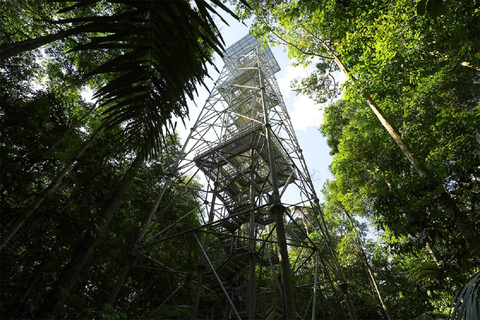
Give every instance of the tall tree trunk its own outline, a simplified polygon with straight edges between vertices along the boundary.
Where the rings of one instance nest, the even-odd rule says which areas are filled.
[[[394,126],[380,109],[375,101],[367,92],[363,92],[363,96],[371,109],[384,127],[397,144],[411,164],[420,176],[424,177],[430,191],[440,190],[440,193],[436,201],[438,201],[448,219],[453,222],[458,232],[460,233],[473,249],[478,257],[480,257],[480,241],[478,241],[479,236],[474,229],[474,224],[469,222],[466,216],[447,192],[441,182],[437,180],[435,176],[429,169],[424,161],[418,157],[418,154],[414,152],[408,143],[403,139]],[[322,41],[321,44],[330,56],[345,75],[349,79],[356,84],[357,80],[350,72],[335,53],[333,52],[327,44]]]
[[[141,304],[142,299],[150,292],[152,288],[160,282],[161,278],[159,274],[158,274],[154,276],[154,278],[147,285],[139,294],[135,296],[134,300],[130,302],[127,308],[127,310],[128,314],[134,318],[140,318],[140,316],[135,314],[134,315],[135,310],[139,310],[138,306]]]
[[[78,159],[84,152],[92,143],[98,135],[102,132],[106,125],[102,125],[94,132],[81,148],[79,148],[70,160],[43,192],[42,192],[35,198],[33,202],[13,223],[8,230],[4,233],[0,239],[0,251],[16,233],[23,225],[27,219],[31,216],[44,200],[58,189],[63,179],[71,170],[76,163]]]
[[[425,243],[425,247],[430,256],[435,263],[437,267],[442,268],[442,264],[437,256],[436,252],[434,252],[434,250],[431,245],[427,242]]]
[[[392,319],[390,314],[379,289],[378,284],[375,277],[365,252],[359,235],[355,226],[354,221],[352,217],[348,211],[341,205],[349,221],[352,226],[355,236],[356,244],[359,251],[359,255],[364,263],[370,278],[375,291],[383,309],[388,320]]]
[[[147,233],[149,227],[163,197],[166,191],[169,187],[171,183],[171,179],[169,179],[164,186],[156,200],[156,201],[147,218],[140,233],[139,233],[130,253],[127,255],[127,259],[120,273],[117,278],[113,288],[109,295],[107,299],[107,303],[113,306],[120,290],[130,269],[135,265],[138,259],[138,248]]]
[[[86,266],[94,250],[105,233],[114,214],[121,205],[121,201],[144,160],[141,152],[139,152],[134,161],[124,176],[120,184],[113,193],[106,206],[103,208],[100,219],[92,232],[86,232],[85,237],[76,248],[71,260],[64,269],[59,278],[53,286],[39,311],[37,317],[44,319],[54,319],[63,306],[70,293],[79,279],[80,273]]]
[[[118,275],[114,285],[108,297],[106,302],[112,306],[114,306],[117,297],[130,269],[135,266],[138,260],[138,254],[136,248],[135,248],[127,255],[125,263],[121,270],[121,271]]]

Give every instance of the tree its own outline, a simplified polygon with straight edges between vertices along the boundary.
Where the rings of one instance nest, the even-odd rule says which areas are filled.
[[[58,274],[72,258],[73,251],[77,249],[82,238],[98,231],[95,225],[102,224],[100,208],[110,205],[110,199],[132,161],[131,152],[114,137],[123,131],[119,130],[101,135],[81,157],[58,193],[47,199],[39,209],[39,218],[25,225],[23,229],[1,253],[1,260],[10,262],[1,265],[2,307],[2,317],[31,317],[36,314],[45,297],[58,278]],[[77,283],[59,316],[73,318],[82,315],[87,316],[85,308],[89,307],[90,315],[103,313],[102,303],[117,272],[119,263],[124,258],[134,240],[144,218],[155,199],[165,173],[179,147],[173,142],[168,142],[172,147],[164,150],[164,156],[141,166],[131,190],[122,199],[123,203],[109,227],[109,235],[96,245],[87,266],[77,277]],[[61,101],[49,100],[41,93],[24,105],[8,100],[9,105],[3,103],[5,115],[2,119],[3,137],[10,147],[2,150],[2,171],[18,178],[24,169],[23,161],[28,164],[37,157],[37,152],[43,152],[42,147],[62,133],[61,126],[70,123],[62,117],[66,109],[55,105]],[[36,176],[49,177],[64,157],[69,157],[66,146],[83,138],[81,131],[73,130],[50,158],[36,162],[35,169],[29,171],[27,179],[11,179],[2,199],[2,224],[16,215],[18,199],[23,199],[36,187],[28,181],[42,181]],[[158,277],[156,288],[165,285],[165,281],[176,281],[164,276],[163,272],[148,272],[138,267],[131,275],[132,280],[122,293],[118,309],[129,314],[134,314],[129,309],[131,298],[136,296],[148,286],[152,277]],[[186,248],[183,256],[170,252],[186,244],[179,240],[176,246],[157,246],[148,255],[181,270],[188,264],[189,252]],[[159,232],[165,220],[175,220],[198,205],[188,192],[172,204],[152,232]],[[155,301],[144,295],[139,301],[147,303],[134,311],[143,314],[154,308],[169,294],[166,290],[164,295],[155,295]],[[184,223],[198,224],[193,213]],[[18,127],[24,119],[34,119],[24,124],[20,135]],[[32,115],[32,110],[36,110],[39,116],[31,118],[25,115]],[[180,232],[179,228],[172,228],[170,232]],[[49,122],[60,121],[54,127]],[[45,125],[53,130],[45,130]],[[181,187],[174,183],[173,188]],[[90,115],[94,123],[95,117]]]
[[[298,90],[322,103],[335,96],[337,91],[330,77],[332,71],[342,71],[348,78],[343,87],[344,101],[331,104],[326,111],[325,123],[322,128],[335,155],[332,167],[336,180],[329,184],[329,189],[349,212],[370,217],[378,227],[385,230],[389,244],[399,254],[409,259],[420,250],[425,260],[420,261],[421,268],[407,276],[411,279],[425,279],[421,287],[437,295],[443,289],[457,288],[475,272],[480,250],[476,239],[480,235],[478,203],[478,129],[479,125],[478,66],[480,46],[478,37],[479,19],[478,2],[401,1],[394,4],[384,1],[323,1],[314,3],[307,1],[295,1],[278,4],[270,1],[250,1],[257,17],[256,32],[263,35],[271,41],[286,44],[291,56],[301,64],[316,63],[317,70],[309,77],[295,84]],[[392,145],[392,137],[397,145]]]
[[[475,79],[478,75],[477,71],[464,70],[459,60],[477,61],[476,51],[479,47],[478,39],[473,36],[478,28],[478,13],[471,4],[452,2],[428,13],[427,17],[419,16],[416,3],[408,2],[391,5],[386,3],[339,3],[332,1],[324,1],[320,5],[305,1],[300,1],[274,6],[269,1],[259,4],[253,1],[258,9],[255,13],[259,15],[258,32],[270,33],[274,38],[288,46],[290,55],[302,63],[307,63],[315,57],[320,60],[318,72],[312,77],[332,66],[343,72],[349,79],[345,86],[345,97],[351,101],[365,101],[397,144],[414,169],[422,178],[425,187],[441,206],[446,218],[453,223],[472,249],[480,256],[480,247],[478,241],[478,228],[472,223],[477,213],[472,214],[448,188],[445,178],[428,159],[433,150],[420,143],[413,149],[407,141],[415,141],[411,133],[399,111],[417,99],[415,88],[423,87],[433,74],[438,77],[456,67],[460,77],[466,76]],[[453,50],[441,44],[435,45],[439,40],[447,37],[437,30],[452,23],[452,34],[468,43],[468,49],[462,49],[459,57],[453,55]],[[315,97],[326,90],[320,82],[304,81],[301,89]],[[467,104],[469,112],[475,114],[475,98],[470,95],[458,106]],[[475,145],[474,128],[468,127],[469,144]],[[477,80],[472,80],[467,87],[471,90],[475,90]],[[451,58],[439,58],[439,53]],[[442,96],[443,102],[448,100],[447,96]],[[454,44],[450,39],[449,43],[453,48]],[[465,28],[466,32],[459,31]]]
[[[421,178],[412,173],[408,165],[388,142],[388,138],[366,111],[368,107],[340,101],[326,109],[326,120],[322,130],[329,138],[329,142],[337,149],[332,166],[336,179],[328,184],[330,192],[351,212],[370,217],[377,226],[385,230],[390,246],[405,257],[410,257],[421,248],[428,259],[424,260],[420,263],[431,272],[418,271],[411,279],[426,277],[421,283],[437,292],[459,286],[475,271],[476,259],[461,237],[445,217],[435,201],[431,201],[431,195],[425,188]],[[440,148],[435,150],[441,154],[434,155],[440,158],[454,157],[460,150]],[[448,169],[455,181],[461,181],[461,169],[450,163]],[[471,199],[475,199],[477,191],[469,189],[468,195],[459,199],[466,199],[465,208],[469,207]],[[448,90],[437,81],[441,91]],[[455,145],[455,137],[450,137],[451,145]],[[449,122],[450,129],[454,127],[454,122]],[[340,122],[347,125],[339,127]],[[425,131],[417,133],[421,136]],[[457,135],[459,131],[451,133]]]
[[[432,150],[425,151],[424,144],[413,149],[407,141],[411,139],[401,122],[391,120],[402,119],[395,116],[408,99],[407,92],[413,94],[409,89],[418,86],[436,72],[443,73],[454,67],[465,69],[459,66],[457,57],[436,64],[438,57],[437,51],[447,55],[453,54],[443,47],[437,48],[431,43],[445,36],[435,31],[446,22],[453,23],[454,34],[468,42],[468,49],[475,51],[479,46],[478,40],[472,35],[478,27],[478,13],[471,4],[457,3],[448,3],[449,14],[440,15],[424,19],[417,14],[415,3],[398,3],[393,6],[386,3],[339,3],[332,1],[324,1],[320,5],[305,1],[298,1],[275,6],[267,1],[260,4],[253,1],[258,17],[257,31],[272,34],[274,38],[288,46],[290,55],[302,63],[309,63],[314,57],[320,59],[319,72],[326,70],[333,63],[335,68],[343,72],[349,79],[345,86],[345,96],[352,101],[365,101],[397,144],[414,169],[423,179],[426,187],[441,206],[444,213],[480,257],[478,230],[470,223],[476,219],[466,212],[445,186],[443,178],[428,161],[428,154]],[[315,96],[327,89],[314,81],[304,81],[302,90]],[[474,54],[464,54],[460,60],[478,61]],[[460,34],[459,28],[466,27],[468,31]],[[478,75],[474,72],[469,72],[473,78]],[[422,60],[416,59],[417,54],[421,54]],[[474,80],[469,88],[475,88]],[[458,15],[466,13],[466,18]],[[312,76],[318,78],[318,73]]]
[[[56,98],[65,90],[78,95],[83,85],[87,84],[94,89],[99,100],[97,112],[93,112],[82,122],[73,121],[73,114],[86,105],[91,110],[91,105],[77,102],[78,109],[66,111],[66,117],[57,122],[70,121],[56,141],[47,145],[58,145],[59,141],[72,137],[76,139],[64,156],[47,159],[56,165],[46,172],[30,174],[26,168],[23,179],[32,178],[30,182],[12,183],[3,194],[9,201],[8,219],[2,219],[2,254],[9,258],[26,249],[42,267],[25,270],[27,274],[30,270],[37,282],[29,288],[21,303],[39,286],[42,274],[51,270],[48,259],[36,257],[37,248],[25,249],[22,235],[43,228],[52,240],[43,246],[49,257],[56,254],[61,247],[69,252],[62,255],[60,267],[51,274],[50,281],[44,288],[51,287],[40,311],[36,311],[42,298],[36,297],[29,309],[44,317],[54,317],[78,284],[85,283],[81,279],[104,234],[111,227],[111,223],[144,161],[165,155],[165,136],[173,132],[176,124],[171,119],[176,116],[183,120],[188,114],[186,100],[193,97],[197,86],[206,75],[206,67],[214,50],[221,53],[222,41],[211,15],[217,11],[204,1],[198,0],[194,8],[186,1],[152,3],[148,1],[122,2],[78,1],[74,4],[64,2],[44,4],[34,1],[24,4],[10,2],[2,3],[6,8],[14,9],[5,21],[12,22],[5,30],[6,36],[0,46],[3,55],[2,80],[17,80],[9,85],[3,98],[11,104],[31,104],[29,95],[21,92],[30,85],[20,81],[31,80],[22,75],[22,68],[28,69],[30,62],[23,56],[32,56],[31,50],[49,43],[48,49],[37,54],[48,73],[46,92]],[[113,155],[93,149],[98,168],[115,166],[112,162],[121,162],[113,182],[97,203],[87,206],[96,184],[90,181],[85,194],[75,201],[70,196],[76,192],[76,172],[91,150],[104,137],[109,137],[111,146],[123,151]],[[56,233],[48,223],[37,225],[39,216],[58,226],[58,232],[64,232],[63,219],[44,210],[59,198],[76,208],[65,208],[76,220],[83,213],[87,221],[83,221],[75,237],[62,246],[63,240],[57,240]],[[13,158],[26,158],[33,169],[48,155],[43,149],[38,158],[27,156],[25,150],[12,141],[7,146],[7,172],[25,168],[15,168]],[[38,25],[36,32],[30,32],[19,23],[26,16]],[[27,199],[14,191],[19,184],[33,196]],[[15,141],[15,126],[12,122],[7,135]],[[220,1],[213,0],[219,7],[230,12]],[[134,161],[118,160],[119,154]],[[5,308],[12,314],[18,313],[18,309]],[[36,132],[45,132],[36,122]],[[60,79],[64,85],[58,86],[55,82]],[[47,60],[54,56],[58,63]],[[16,117],[19,124],[26,120]],[[4,274],[16,274],[13,269]],[[56,104],[45,105],[47,110]],[[88,138],[83,133],[93,132]],[[28,72],[33,77],[38,76],[33,72]],[[45,289],[34,292],[39,295]],[[15,112],[10,108],[9,116]],[[43,142],[45,135],[39,135]],[[20,67],[15,64],[22,60]]]
[[[221,38],[208,11],[216,12],[203,1],[198,1],[198,11],[194,10],[187,2],[162,2],[152,7],[148,1],[132,3],[127,1],[121,5],[114,5],[97,16],[83,16],[58,20],[62,24],[80,24],[89,23],[89,31],[108,35],[94,37],[90,43],[75,46],[72,50],[103,50],[111,55],[102,63],[87,71],[86,77],[106,75],[96,93],[96,97],[100,99],[100,106],[106,108],[103,119],[104,125],[92,136],[92,140],[104,129],[112,128],[120,124],[124,124],[124,143],[134,148],[142,144],[140,151],[143,158],[157,155],[161,151],[162,138],[174,125],[170,119],[175,115],[182,119],[187,116],[186,97],[193,98],[196,83],[202,83],[202,79],[206,74],[206,63],[210,61],[211,49],[221,53],[222,46]],[[15,222],[10,229],[1,239],[1,248],[5,245],[48,195],[55,191],[61,181],[75,163],[73,158],[58,175],[52,183]],[[95,7],[98,2],[85,2],[79,1],[76,5],[65,8],[61,12],[69,12],[78,8]],[[88,142],[77,152],[77,157],[89,146]],[[108,9],[113,10],[114,14],[109,16]]]

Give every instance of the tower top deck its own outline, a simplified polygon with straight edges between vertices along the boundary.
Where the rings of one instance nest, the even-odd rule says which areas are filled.
[[[253,34],[249,34],[226,49],[223,59],[225,63],[225,67],[229,70],[231,74],[238,72],[238,68],[242,68],[244,64],[252,59],[257,51],[264,64],[269,70],[263,70],[269,73],[274,74],[281,70],[269,46],[265,44],[262,51],[262,44]]]

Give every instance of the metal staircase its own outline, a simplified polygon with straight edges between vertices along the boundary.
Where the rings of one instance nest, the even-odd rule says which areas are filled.
[[[183,232],[178,236],[184,236],[188,232],[194,235],[203,256],[198,260],[196,273],[188,276],[194,278],[196,285],[191,308],[191,319],[210,318],[263,319],[296,319],[294,292],[291,277],[305,269],[304,274],[312,271],[314,253],[317,249],[307,234],[301,242],[287,236],[285,226],[286,222],[291,229],[299,226],[294,220],[300,218],[308,222],[305,211],[312,210],[317,218],[309,223],[317,234],[323,235],[328,245],[328,233],[314,188],[276,81],[275,75],[280,69],[269,47],[261,43],[252,35],[248,35],[227,49],[224,58],[225,65],[190,134],[163,187],[167,190],[175,177],[192,177],[201,190],[192,191],[203,205],[196,213],[203,219],[203,225]],[[245,302],[240,304],[234,300],[233,289],[236,282],[243,282]],[[150,246],[162,240],[160,232],[145,243],[144,247]],[[334,262],[335,276],[341,279],[342,275]],[[295,261],[290,261],[290,254],[296,250]],[[309,287],[317,280],[309,279]],[[295,209],[309,206],[308,210]],[[315,308],[315,299],[313,299],[313,315]],[[292,200],[283,200],[289,195]],[[300,285],[303,291],[307,285]],[[312,288],[312,294],[318,292]]]
[[[256,278],[252,270],[256,265],[272,268],[282,276],[283,300],[292,300],[289,262],[282,214],[276,220],[274,207],[280,208],[280,191],[297,179],[297,166],[289,153],[298,153],[299,148],[292,139],[293,133],[274,75],[280,69],[268,46],[261,51],[260,43],[251,34],[227,49],[224,59],[225,65],[211,96],[198,120],[191,138],[199,143],[192,161],[211,183],[212,199],[209,204],[210,215],[208,221],[223,220],[206,230],[216,235],[225,253],[222,261],[217,261],[215,269],[200,275],[210,287],[220,295],[232,289],[232,283],[241,279],[247,281],[250,294],[259,293],[259,288],[255,286]],[[259,236],[268,226],[277,228],[277,233],[269,239],[276,244],[263,242]],[[254,296],[247,303],[249,317],[258,316]],[[199,302],[194,300],[192,317],[198,316],[195,309]],[[280,241],[283,246],[283,256],[276,246]],[[293,315],[293,310],[284,310],[285,314]],[[209,239],[203,243],[208,248]],[[284,304],[293,309],[292,304]],[[275,303],[268,308],[275,308]]]

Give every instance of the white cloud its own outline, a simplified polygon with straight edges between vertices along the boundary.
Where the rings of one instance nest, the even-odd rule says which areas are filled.
[[[285,68],[284,75],[280,78],[277,79],[278,84],[281,92],[284,97],[286,98],[290,97],[292,91],[290,87],[290,84],[292,80],[296,79],[300,79],[307,76],[309,74],[310,70],[307,69],[300,66],[295,67],[291,65],[290,65]]]
[[[317,127],[323,123],[323,108],[321,109],[322,105],[317,104],[311,99],[304,95],[297,95],[294,99],[292,104],[293,108],[288,108],[290,109],[289,113],[291,118],[294,129],[299,130],[306,131],[310,127]]]
[[[291,80],[300,79],[308,76],[314,67],[303,68],[301,65],[296,67],[290,65],[285,68],[284,75],[277,80],[278,84],[291,118],[294,129],[305,131],[311,127],[318,127],[323,121],[323,110],[319,109],[323,106],[317,104],[307,96],[293,92],[290,87]]]

